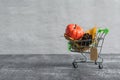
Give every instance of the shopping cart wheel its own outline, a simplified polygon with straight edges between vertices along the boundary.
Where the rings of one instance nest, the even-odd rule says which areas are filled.
[[[72,64],[74,68],[78,68],[78,66],[76,62],[73,62]]]
[[[100,68],[98,69],[100,69],[104,68],[103,67],[102,63],[101,65],[100,63],[98,67]]]
[[[96,59],[95,61],[95,65],[97,65]]]

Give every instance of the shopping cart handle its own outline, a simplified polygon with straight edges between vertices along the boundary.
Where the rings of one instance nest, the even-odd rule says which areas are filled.
[[[108,34],[109,30],[108,28],[99,28],[98,31],[98,33],[103,33]]]
[[[69,41],[67,47],[68,45],[68,51],[71,51],[72,46],[71,45]]]

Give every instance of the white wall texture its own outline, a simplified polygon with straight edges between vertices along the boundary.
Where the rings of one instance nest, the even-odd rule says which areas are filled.
[[[108,27],[110,30],[109,34],[106,37],[106,38],[102,52],[105,53],[111,53],[115,54],[120,52],[120,29],[120,1],[118,0],[0,0],[0,54],[65,54],[69,53],[67,50],[67,40],[64,39],[63,35],[65,31],[66,26],[70,23],[75,23],[81,25],[85,31],[86,30],[89,29],[96,25],[99,27]]]

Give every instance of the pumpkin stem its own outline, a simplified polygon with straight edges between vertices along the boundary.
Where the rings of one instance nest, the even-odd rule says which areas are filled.
[[[76,29],[76,25],[77,27],[76,23],[74,29]]]

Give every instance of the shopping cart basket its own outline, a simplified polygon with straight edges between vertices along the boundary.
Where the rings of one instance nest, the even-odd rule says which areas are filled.
[[[72,64],[74,68],[78,68],[78,65],[76,64],[81,63],[96,63],[94,64],[98,65],[99,69],[102,69],[103,67],[103,63],[102,65],[103,61],[103,58],[101,57],[101,53],[105,37],[108,33],[110,31],[106,28],[100,28],[96,31],[98,32],[93,36],[96,36],[92,39],[84,40],[73,40],[69,37],[65,35],[64,35],[65,37],[68,41],[68,50],[72,52],[76,52],[80,53],[82,57],[78,59],[74,59],[73,63]],[[90,57],[87,56],[90,55]]]

